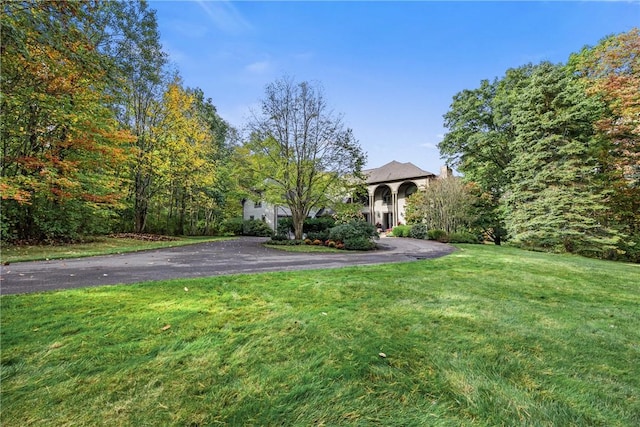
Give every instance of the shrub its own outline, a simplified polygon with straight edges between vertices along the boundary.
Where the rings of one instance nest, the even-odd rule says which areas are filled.
[[[335,226],[335,220],[328,216],[324,216],[317,218],[309,218],[305,219],[303,226],[303,232],[308,234],[313,233],[328,232],[328,230]]]
[[[260,220],[248,220],[243,222],[243,235],[250,236],[270,237],[273,236],[273,232],[269,226],[264,222]]]
[[[467,243],[476,244],[481,243],[481,236],[468,232],[457,232],[449,234],[449,242],[454,243]]]
[[[365,251],[373,249],[377,246],[375,244],[370,238],[355,236],[357,237],[350,237],[344,240],[344,249],[349,250],[360,250]]]
[[[285,241],[290,240],[288,236],[286,234],[282,234],[278,233],[272,237],[272,241]]]
[[[278,223],[277,230],[279,234],[287,234],[294,231],[293,226],[293,222],[291,217],[284,217],[278,219]]]
[[[304,244],[305,242],[302,240],[289,239],[285,240],[273,240],[273,239],[265,243],[270,245],[285,246],[295,246]]]
[[[411,227],[411,228],[409,232],[409,237],[417,239],[427,239],[428,236],[427,227],[425,224],[416,224]]]
[[[308,238],[312,240],[320,240],[324,241],[329,240],[329,238],[330,234],[328,228],[327,230],[312,232],[308,232],[306,236]]]
[[[411,226],[407,225],[398,225],[392,229],[392,235],[395,237],[409,237],[411,229]]]
[[[239,218],[232,218],[224,221],[222,225],[222,231],[225,233],[229,233],[235,235],[239,235],[243,234],[243,223],[244,225],[243,219],[238,217]]]
[[[341,224],[331,228],[329,238],[330,240],[343,243],[336,243],[336,248],[340,249],[342,248],[352,250],[369,250],[375,248],[375,244],[372,242],[372,238],[377,237],[377,233],[375,227],[367,222],[363,221],[352,221],[345,224]]]
[[[314,239],[316,240],[313,240],[312,244],[317,246],[321,246],[323,245],[323,241],[318,239]]]
[[[312,240],[311,240],[307,238],[308,239],[304,239],[304,243],[307,245],[311,245],[312,244]]]
[[[332,240],[328,240],[326,245],[331,248],[335,248],[336,246],[336,242]]]
[[[446,243],[449,241],[449,237],[447,233],[443,230],[439,230],[435,229],[437,230],[429,230],[428,233],[428,239],[430,240],[434,240],[439,242]]]
[[[345,224],[341,224],[331,228],[329,238],[331,240],[344,242],[347,238],[354,237],[363,237],[369,239],[377,236],[376,230],[374,226],[364,221],[353,221]]]

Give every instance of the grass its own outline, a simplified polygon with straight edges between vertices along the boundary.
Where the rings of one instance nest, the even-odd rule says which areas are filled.
[[[33,245],[11,246],[2,246],[0,253],[0,262],[16,262],[71,258],[140,251],[145,250],[180,246],[217,240],[226,239],[226,237],[180,237],[170,241],[145,241],[136,239],[126,238],[98,237],[93,242],[61,245]]]
[[[190,279],[2,297],[1,414],[3,426],[47,425],[182,426],[227,425],[410,426],[640,426],[640,266],[486,246],[460,246],[461,250],[444,258],[409,263],[327,270]]]

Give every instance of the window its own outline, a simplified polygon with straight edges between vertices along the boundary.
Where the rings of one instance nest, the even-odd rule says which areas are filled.
[[[392,203],[392,195],[390,189],[386,188],[382,193],[382,197],[383,203],[388,205]]]
[[[413,194],[417,191],[417,187],[416,185],[412,185],[408,187],[407,187],[405,191],[405,197],[408,197]]]

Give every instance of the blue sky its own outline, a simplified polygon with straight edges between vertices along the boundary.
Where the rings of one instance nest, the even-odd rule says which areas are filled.
[[[411,162],[424,169],[437,173],[442,162],[436,146],[445,132],[443,117],[457,92],[478,87],[481,80],[504,76],[506,69],[541,61],[562,62],[586,45],[594,45],[606,35],[623,32],[640,25],[640,2],[441,2],[419,1],[400,2],[356,1],[343,2],[313,1],[300,2],[150,1],[150,7],[156,10],[162,44],[187,85],[201,88],[217,107],[220,115],[235,127],[242,129],[252,108],[257,111],[266,85],[285,75],[293,77],[298,81],[319,81],[324,88],[327,101],[336,113],[341,113],[368,156],[368,167],[378,167],[392,160]]]

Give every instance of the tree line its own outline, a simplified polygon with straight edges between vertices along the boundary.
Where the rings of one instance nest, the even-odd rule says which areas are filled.
[[[592,256],[640,261],[640,32],[634,29],[628,32],[606,37],[593,47],[586,47],[561,64],[543,62],[507,70],[504,77],[481,81],[479,87],[462,91],[455,95],[449,110],[444,117],[448,131],[438,148],[448,164],[463,173],[472,199],[469,209],[475,225],[496,242],[506,239],[525,248],[577,253]]]
[[[1,224],[2,240],[11,242],[40,241],[72,241],[85,236],[117,231],[152,232],[171,234],[211,234],[226,217],[239,213],[233,167],[235,131],[217,113],[215,107],[199,88],[186,88],[178,73],[172,70],[160,41],[155,13],[144,1],[101,1],[59,2],[27,0],[23,1],[2,1],[1,61],[1,136],[0,191],[2,195]]]
[[[161,46],[155,13],[144,1],[102,1],[58,2],[27,0],[2,2],[0,105],[2,109],[0,175],[0,230],[2,242],[76,241],[84,236],[124,231],[176,234],[212,234],[220,231],[225,220],[239,216],[243,196],[290,207],[296,238],[302,237],[304,219],[313,208],[339,204],[344,194],[356,194],[363,181],[360,172],[367,158],[350,128],[329,108],[320,85],[285,77],[267,86],[260,110],[248,121],[246,141],[218,115],[213,102],[198,88],[186,87]],[[505,239],[523,247],[639,261],[640,252],[640,32],[636,29],[606,39],[573,55],[563,65],[544,62],[506,70],[505,75],[456,94],[444,120],[448,131],[438,148],[448,164],[464,174],[464,183],[442,180],[412,197],[406,212],[411,221],[451,233],[475,229],[498,244]]]

